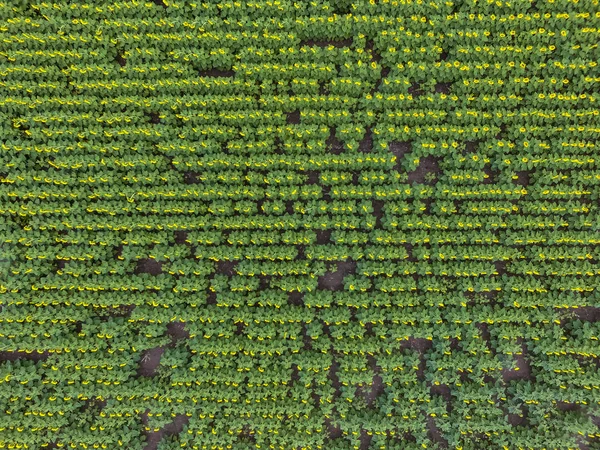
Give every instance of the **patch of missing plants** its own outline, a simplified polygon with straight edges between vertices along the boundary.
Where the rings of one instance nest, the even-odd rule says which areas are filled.
[[[498,140],[501,140],[505,138],[506,136],[507,126],[506,124],[502,124],[500,127],[498,134],[494,137]]]
[[[154,276],[158,275],[162,273],[162,263],[151,258],[146,259],[142,259],[137,261],[137,266],[133,273],[138,274],[147,273]]]
[[[430,155],[420,159],[419,165],[416,170],[413,171],[408,174],[408,179],[409,183],[417,183],[421,184],[425,183],[430,184],[434,184],[438,177],[441,172],[438,162],[440,160]]]
[[[149,122],[152,124],[157,124],[161,123],[160,115],[158,113],[152,112],[147,114],[149,118]]]
[[[412,151],[412,146],[411,142],[407,141],[393,141],[388,144],[388,149],[396,158],[394,169],[397,171],[401,171],[401,166],[400,162],[406,155]]]
[[[334,266],[328,269],[326,273],[318,278],[318,289],[323,290],[338,291],[343,290],[344,286],[343,281],[345,276],[355,272],[356,268],[356,261],[342,261],[334,263]]]
[[[590,322],[600,322],[600,308],[591,306],[582,307],[574,308],[571,310],[575,318],[583,321]]]
[[[301,292],[295,291],[291,291],[293,292],[288,292],[288,304],[294,306],[303,306],[304,304],[304,294]]]
[[[330,230],[317,230],[316,233],[316,243],[319,245],[326,245],[331,243],[331,237],[332,231]]]
[[[384,206],[384,202],[381,200],[372,200],[373,215],[376,219],[376,227],[377,229],[381,229],[383,228],[382,224],[382,220],[384,213],[383,214]]]
[[[221,261],[216,262],[216,273],[222,274],[231,277],[236,275],[235,268],[239,261],[235,260],[231,261],[223,260],[219,260]]]
[[[409,87],[408,92],[412,97],[416,99],[422,95],[424,95],[424,91],[420,88],[420,84],[418,83],[414,83]]]
[[[235,76],[235,71],[230,69],[229,70],[225,70],[214,68],[210,69],[198,71],[198,75],[201,77],[225,78],[231,78]]]
[[[191,244],[187,240],[188,235],[186,231],[178,230],[179,231],[175,231],[175,244],[180,245],[189,245]]]
[[[337,155],[341,154],[344,150],[344,146],[341,140],[338,139],[336,135],[335,128],[331,128],[329,137],[326,141],[326,145],[330,152],[331,153]]]
[[[444,94],[449,95],[451,91],[451,87],[452,83],[446,82],[437,82],[434,89],[436,93],[440,93]]]
[[[199,182],[198,175],[200,175],[196,172],[188,171],[189,172],[184,172],[184,183],[189,185],[190,184],[198,184]]]
[[[318,171],[313,170],[309,170],[305,172],[308,176],[306,180],[306,184],[320,184],[320,176]]]
[[[368,153],[372,151],[373,145],[372,131],[371,131],[370,127],[367,127],[366,130],[365,134],[362,140],[360,141],[359,146],[359,151],[363,152],[364,153]]]
[[[40,352],[36,350],[32,352],[18,351],[13,352],[11,351],[0,351],[0,362],[5,361],[9,361],[13,362],[19,360],[28,360],[36,362],[40,361],[44,361],[49,357],[50,353],[47,351]]]
[[[151,377],[155,375],[158,367],[160,363],[160,360],[164,351],[164,347],[156,347],[142,352],[139,363],[137,374],[139,376],[147,377]]]
[[[171,322],[167,324],[167,334],[171,337],[174,342],[179,340],[188,339],[190,338],[190,334],[185,328],[185,322]]]
[[[530,172],[528,171],[517,171],[516,174],[516,179],[513,178],[513,183],[520,186],[527,187],[530,183]]]
[[[300,113],[299,109],[294,111],[289,113],[288,112],[286,118],[286,122],[289,124],[300,124]]]
[[[189,422],[189,417],[184,414],[177,414],[171,422],[158,431],[146,432],[146,444],[143,450],[154,450],[158,449],[159,444],[165,436],[180,434]]]
[[[127,62],[128,61],[124,58],[123,54],[124,53],[119,51],[116,57],[115,56],[115,61],[122,67],[126,66]]]
[[[483,169],[483,171],[486,176],[484,177],[483,184],[493,184],[497,182],[497,179],[499,175],[499,171],[492,169],[492,168],[490,164],[486,164]]]
[[[476,152],[480,141],[476,140],[474,141],[466,141],[464,142],[465,146],[463,153],[463,155],[474,153]]]

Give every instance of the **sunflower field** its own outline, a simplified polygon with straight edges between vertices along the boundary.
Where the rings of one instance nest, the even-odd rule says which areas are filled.
[[[600,450],[600,0],[0,0],[0,449],[215,450],[553,450]]]

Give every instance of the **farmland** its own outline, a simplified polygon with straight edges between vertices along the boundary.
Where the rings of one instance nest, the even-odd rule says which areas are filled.
[[[0,449],[247,450],[600,449],[600,201],[600,4],[598,0],[477,1],[363,0],[298,1],[108,0],[0,0]]]

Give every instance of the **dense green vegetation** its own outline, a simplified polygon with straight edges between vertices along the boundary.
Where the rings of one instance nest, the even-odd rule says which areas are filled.
[[[345,0],[314,1],[76,0],[0,0],[0,448],[140,449],[417,450],[415,449],[600,449],[599,297],[600,75],[600,5],[598,0],[477,1]]]

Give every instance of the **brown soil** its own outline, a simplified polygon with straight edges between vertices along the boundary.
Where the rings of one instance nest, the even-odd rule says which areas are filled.
[[[419,83],[414,83],[409,87],[408,92],[415,99],[424,94],[424,92],[420,87]]]
[[[342,153],[344,149],[344,144],[336,137],[335,130],[333,127],[330,131],[330,135],[327,140],[326,143],[327,148],[329,149],[332,154],[338,155]]]
[[[187,241],[186,243],[187,237],[187,232],[183,231],[176,231],[175,234],[175,243],[179,245],[188,245]]]
[[[408,179],[409,183],[416,183],[421,184],[427,182],[427,174],[431,173],[437,177],[441,172],[440,167],[439,169],[438,159],[432,156],[427,156],[420,159],[420,163],[417,169],[413,171],[408,174]]]
[[[451,90],[451,83],[450,83],[441,82],[436,84],[434,89],[436,94],[437,93],[442,93],[448,95],[450,94]]]
[[[222,70],[213,68],[213,69],[199,71],[199,76],[202,77],[234,77],[235,75],[235,71],[231,70]]]
[[[138,369],[137,374],[139,376],[150,377],[154,376],[158,367],[160,363],[160,360],[165,349],[161,347],[156,348],[150,349],[142,353],[140,360]]]
[[[373,215],[376,219],[376,227],[377,229],[381,229],[383,228],[382,224],[382,220],[384,213],[384,202],[381,200],[372,200],[373,214]]]
[[[526,380],[530,379],[531,375],[531,369],[524,355],[515,355],[516,367],[518,367],[518,370],[514,369],[502,369],[502,377],[505,382],[509,382],[515,380]]]
[[[156,450],[160,442],[165,435],[176,435],[182,432],[185,425],[189,422],[189,418],[183,414],[178,414],[171,423],[168,424],[159,431],[157,432],[151,432],[147,433],[146,438],[147,436],[146,444],[143,450]]]
[[[333,272],[329,271],[318,279],[318,288],[324,290],[331,290],[336,291],[343,290],[343,280],[346,275],[355,272],[356,266],[356,261],[344,261],[342,262],[337,262],[336,265],[337,269]]]
[[[23,352],[16,352],[0,351],[0,361],[15,361],[20,359],[24,359],[29,360],[36,362],[41,361],[45,361],[49,357],[50,353],[47,351],[40,353],[36,351],[31,353]]]
[[[325,245],[331,243],[331,237],[332,231],[330,230],[317,230],[316,233],[316,243],[319,245]]]
[[[530,183],[530,176],[529,171],[517,171],[516,174],[518,178],[515,180],[513,180],[513,183],[524,187],[528,186]]]
[[[167,334],[175,341],[186,339],[190,338],[189,332],[185,328],[185,322],[172,322],[167,325]]]
[[[359,151],[364,152],[362,153],[367,153],[371,152],[373,148],[373,144],[372,133],[371,129],[367,127],[366,132],[363,138],[359,144]]]
[[[370,389],[366,393],[365,399],[368,406],[373,407],[378,396],[385,392],[385,385],[380,375],[375,374],[373,378],[372,383]]]
[[[238,262],[239,261],[229,261],[221,260],[216,263],[216,273],[222,274],[226,275],[230,277],[236,275],[235,267],[237,266]]]
[[[400,171],[401,169],[400,161],[404,158],[406,154],[410,153],[412,151],[412,147],[411,142],[394,141],[389,143],[388,147],[391,153],[395,155],[396,159],[395,170]]]
[[[581,307],[572,309],[574,316],[578,319],[583,321],[596,322],[600,321],[600,308],[591,306]]]
[[[286,120],[288,124],[300,124],[300,112],[297,110],[287,114],[287,116]]]
[[[303,306],[303,302],[304,294],[300,292],[296,291],[294,291],[288,293],[288,304],[296,306]]]
[[[158,275],[162,273],[162,264],[154,259],[149,258],[147,259],[142,259],[137,262],[137,266],[134,272],[136,274],[146,273],[150,274],[154,276]]]

